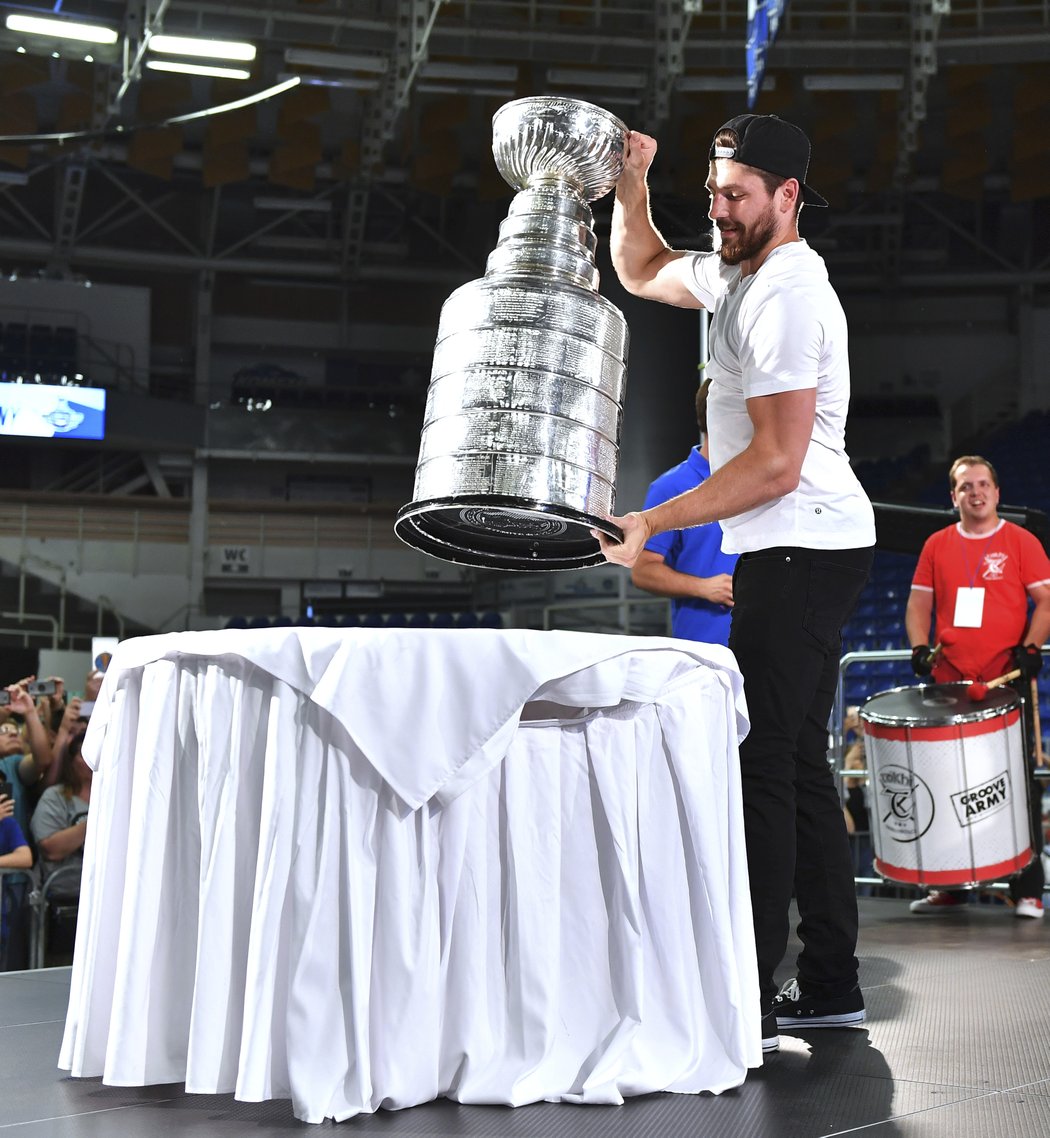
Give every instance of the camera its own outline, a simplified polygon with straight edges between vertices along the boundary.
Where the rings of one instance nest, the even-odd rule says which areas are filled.
[[[95,701],[87,701],[85,700],[81,702],[78,717],[81,720],[89,720],[95,705]]]
[[[37,680],[27,684],[27,693],[31,696],[46,696],[55,694],[57,688],[55,680]]]

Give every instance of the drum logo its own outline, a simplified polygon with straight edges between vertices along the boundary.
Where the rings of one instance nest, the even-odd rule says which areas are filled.
[[[883,832],[898,842],[909,842],[917,840],[926,833],[933,821],[935,811],[933,796],[926,782],[918,775],[902,766],[888,765],[878,769],[878,804]]]
[[[951,795],[960,826],[969,826],[980,820],[996,813],[1009,806],[1011,795],[1009,771],[1004,769],[1001,773],[981,783]]]

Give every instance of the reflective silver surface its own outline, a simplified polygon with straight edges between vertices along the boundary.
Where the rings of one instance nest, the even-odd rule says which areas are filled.
[[[965,680],[952,683],[897,687],[869,697],[860,709],[860,717],[870,723],[885,726],[904,726],[919,727],[950,726],[981,721],[1001,716],[1008,709],[1020,705],[1020,698],[1014,690],[1005,686],[989,690],[979,699],[971,698],[967,693],[974,681]]]
[[[454,562],[507,569],[572,568],[603,561],[592,528],[620,537],[605,515],[613,513],[628,341],[626,322],[617,308],[598,294],[593,218],[589,204],[612,189],[622,169],[626,126],[603,109],[574,100],[544,97],[506,103],[493,118],[493,154],[502,175],[517,190],[482,278],[460,287],[446,301],[441,312],[412,503],[401,509],[394,530],[410,545]]]
[[[516,100],[501,107],[493,117],[493,154],[500,173],[511,186],[520,190],[544,180],[570,182],[587,201],[597,200],[613,189],[622,169],[627,129],[619,119],[599,107],[578,100],[548,96]]]

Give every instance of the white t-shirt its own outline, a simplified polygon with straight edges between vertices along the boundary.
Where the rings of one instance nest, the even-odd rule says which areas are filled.
[[[722,522],[724,552],[741,553],[779,546],[825,549],[846,549],[873,546],[876,538],[872,505],[851,467],[843,443],[850,391],[847,324],[840,302],[829,281],[824,262],[803,240],[776,247],[758,271],[741,280],[741,267],[724,265],[717,253],[693,253],[685,284],[712,316],[709,334],[710,357],[704,374],[711,379],[707,408],[711,468],[714,472],[744,450],[754,435],[745,400],[778,392],[814,388],[818,391],[815,422],[797,490]]]

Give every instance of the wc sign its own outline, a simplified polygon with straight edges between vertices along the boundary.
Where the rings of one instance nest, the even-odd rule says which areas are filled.
[[[220,574],[225,575],[244,575],[249,573],[251,564],[250,553],[250,547],[245,546],[233,547],[223,546],[220,551]]]

